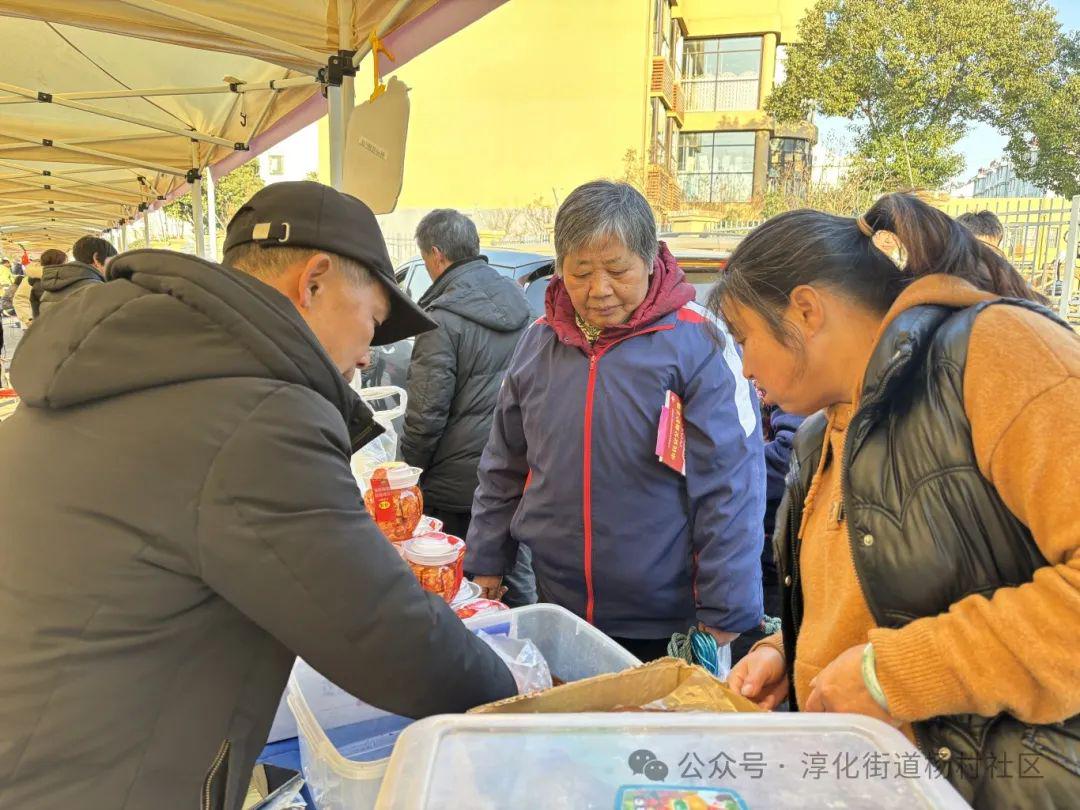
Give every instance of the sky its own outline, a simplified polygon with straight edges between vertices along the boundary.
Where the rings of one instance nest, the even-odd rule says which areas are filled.
[[[991,161],[1002,157],[1007,139],[991,127],[979,124],[973,126],[969,132],[958,144],[958,151],[966,158],[966,167],[959,179],[966,180],[975,174],[979,168],[987,166]],[[1059,20],[1065,29],[1080,30],[1080,0],[1051,0],[1051,4],[1057,10]],[[819,142],[826,145],[832,137],[843,137],[848,122],[844,119],[824,118],[818,120],[819,132]]]

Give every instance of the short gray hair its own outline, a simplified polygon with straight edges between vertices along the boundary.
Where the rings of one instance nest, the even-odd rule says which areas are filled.
[[[421,253],[428,254],[434,248],[438,248],[450,262],[458,262],[476,257],[480,254],[479,237],[475,224],[466,216],[460,212],[452,209],[436,209],[427,214],[420,222],[416,230],[415,237]]]
[[[335,268],[339,269],[358,286],[364,286],[372,281],[370,271],[357,261],[329,252],[306,247],[278,246],[267,247],[255,242],[249,242],[234,247],[225,253],[223,260],[224,265],[251,275],[263,281],[271,281],[293,265],[306,261],[316,254],[324,253],[330,257]]]
[[[568,254],[609,237],[616,237],[632,252],[641,258],[650,272],[659,250],[655,217],[649,203],[639,191],[627,183],[598,180],[580,186],[573,191],[560,206],[555,218],[554,235],[557,271],[561,272],[563,261]]]

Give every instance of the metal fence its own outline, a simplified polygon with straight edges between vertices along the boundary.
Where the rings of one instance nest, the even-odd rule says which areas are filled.
[[[385,236],[388,251],[395,266],[405,261],[418,254],[418,249],[414,238],[408,235],[403,235],[397,234]]]
[[[1060,198],[978,198],[949,200],[939,207],[946,213],[955,218],[967,212],[992,210],[1002,222],[1004,234],[1001,250],[1017,270],[1036,290],[1048,296],[1059,313],[1073,322],[1080,323],[1080,298],[1075,280],[1077,256],[1077,235],[1080,230],[1080,196],[1071,200]]]

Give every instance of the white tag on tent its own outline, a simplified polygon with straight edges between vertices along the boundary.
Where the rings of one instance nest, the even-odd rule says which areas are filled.
[[[365,202],[375,214],[391,213],[395,208],[403,183],[404,163],[410,107],[407,86],[395,77],[391,77],[385,92],[372,101],[367,101],[354,109],[349,121],[344,159],[343,190]]]

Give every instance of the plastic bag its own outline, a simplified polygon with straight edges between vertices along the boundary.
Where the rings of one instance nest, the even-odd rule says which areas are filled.
[[[364,446],[353,455],[351,464],[354,475],[362,491],[366,491],[371,473],[379,464],[397,461],[399,439],[393,424],[394,420],[403,416],[407,410],[408,397],[403,389],[393,386],[354,389],[372,411],[375,421],[385,429],[384,433]],[[398,405],[389,408],[376,409],[394,399],[398,398]]]
[[[478,630],[477,635],[491,647],[507,666],[513,676],[520,695],[547,690],[553,686],[552,676],[546,660],[535,644],[530,639],[519,639],[506,636],[489,634],[482,630]]]

